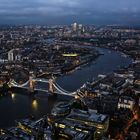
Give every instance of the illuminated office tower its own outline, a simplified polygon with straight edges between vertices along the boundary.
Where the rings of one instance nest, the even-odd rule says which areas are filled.
[[[73,31],[77,31],[77,23],[73,23],[72,25],[72,29]]]

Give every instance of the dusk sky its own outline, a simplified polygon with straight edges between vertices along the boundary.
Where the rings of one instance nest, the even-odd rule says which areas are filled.
[[[0,24],[69,24],[73,22],[77,22],[85,24],[120,24],[139,25],[140,23],[140,0],[0,0]]]

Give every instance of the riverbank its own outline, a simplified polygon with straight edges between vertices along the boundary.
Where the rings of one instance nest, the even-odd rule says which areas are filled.
[[[74,66],[72,66],[63,70],[62,74],[63,73],[64,76],[65,74],[74,72],[75,71],[82,68],[84,66],[88,65],[90,63],[94,61],[96,61],[97,58],[100,57],[100,55],[103,55],[103,54],[100,54],[99,53],[95,56],[93,58],[91,58],[85,61],[84,61],[77,65]],[[64,73],[63,72],[64,72]]]
[[[128,66],[132,63],[132,59],[128,57],[128,58],[121,57],[123,56],[118,52],[111,50],[111,54],[109,51],[109,49],[104,48],[100,48],[94,47],[94,48],[98,50],[101,53],[99,54],[104,54],[97,58],[95,62],[94,61],[88,64],[83,68],[68,75],[62,76],[63,77],[58,77],[57,82],[61,87],[69,91],[74,91],[78,89],[80,87],[85,83],[88,81],[92,81],[93,79],[97,78],[99,74],[108,74],[112,72],[117,69],[118,69],[123,66],[127,67]],[[71,84],[69,83],[73,83],[74,80],[76,84]],[[93,47],[94,46],[87,46],[89,47]]]
[[[26,118],[28,116],[33,115],[37,119],[48,113],[50,113],[53,106],[55,104],[60,101],[68,100],[68,97],[60,96],[57,98],[43,97],[45,98],[36,98],[35,100],[29,96],[25,96],[20,89],[12,98],[6,97],[0,99],[0,114],[1,112],[0,119],[0,127],[3,128],[11,126],[13,126],[15,120],[20,119]],[[99,73],[100,74],[107,74],[112,72],[116,69],[120,67],[117,66],[127,66],[132,62],[130,58],[126,58],[122,57],[120,53],[113,51],[110,54],[108,49],[98,48],[96,49],[100,52],[98,53],[104,54],[97,58],[96,61],[93,61],[85,66],[84,66],[79,70],[77,70],[72,73],[67,75],[63,75],[57,78],[56,81],[62,88],[68,91],[75,91],[80,88],[83,84],[90,80],[97,77]],[[47,88],[46,84],[42,84],[44,85],[40,85],[41,88]],[[44,96],[44,93],[40,93],[43,94]],[[9,116],[11,117],[6,117]]]

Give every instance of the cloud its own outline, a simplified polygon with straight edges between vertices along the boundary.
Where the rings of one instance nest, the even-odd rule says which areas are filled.
[[[98,17],[98,19],[103,19],[105,15],[109,19],[110,17],[107,16],[111,15],[113,19],[112,13],[116,16],[121,19],[121,15],[120,14],[128,16],[129,19],[129,15],[134,21],[136,17],[139,17],[140,11],[139,4],[140,6],[140,0],[23,0],[0,0],[0,12],[1,20],[5,20],[7,17],[7,20],[10,16],[15,18],[15,23],[17,20],[21,20],[21,16],[29,20],[36,17],[37,20],[42,20],[44,17],[50,19],[54,22],[55,21],[51,19],[54,18],[59,18],[64,19],[60,22],[65,22],[66,19],[68,22],[68,18],[80,20],[85,22],[86,21],[91,21],[98,20],[94,17]],[[116,21],[115,17],[114,16],[114,21]],[[130,15],[136,15],[131,17]]]

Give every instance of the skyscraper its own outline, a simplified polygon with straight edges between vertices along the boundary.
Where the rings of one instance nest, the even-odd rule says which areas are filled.
[[[77,31],[77,23],[73,23],[72,25],[72,29],[73,31]]]
[[[13,52],[14,50],[13,49],[9,51],[8,54],[8,61],[13,61],[14,59],[14,53]]]

